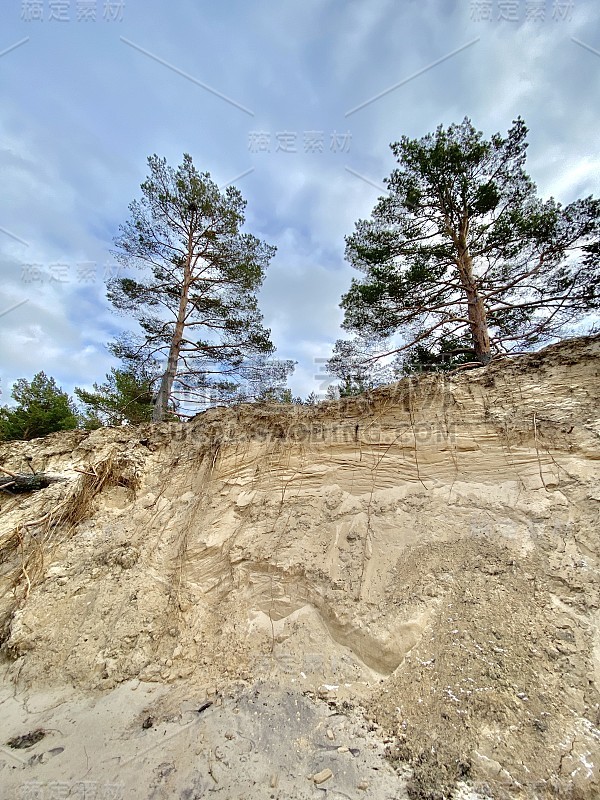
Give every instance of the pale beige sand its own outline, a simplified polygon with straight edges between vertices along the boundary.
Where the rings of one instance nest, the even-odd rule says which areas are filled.
[[[347,402],[310,408],[274,406],[211,410],[190,423],[70,433],[0,446],[0,465],[23,472],[29,454],[35,467],[69,479],[25,498],[1,498],[0,527],[4,675],[1,742],[41,726],[50,732],[30,750],[2,749],[2,781],[13,793],[22,777],[73,782],[88,776],[126,786],[126,797],[322,797],[404,797],[426,797],[487,788],[493,797],[600,797],[600,610],[599,587],[600,339],[569,341],[540,353],[473,372],[408,381]],[[349,740],[333,729],[334,743],[360,741],[359,755],[325,749],[327,713],[344,712]],[[245,777],[243,742],[268,728],[274,751],[256,750],[256,764]],[[83,505],[80,521],[52,526],[68,493]],[[111,464],[99,493],[82,494],[83,471],[101,473]],[[203,702],[216,689],[224,703],[198,715],[181,704]],[[256,716],[248,701],[256,687],[269,698]],[[328,768],[334,775],[319,785],[307,778]],[[297,701],[300,719],[276,716]],[[165,746],[140,756],[141,749],[161,737]],[[156,720],[152,728],[142,729],[144,714]]]

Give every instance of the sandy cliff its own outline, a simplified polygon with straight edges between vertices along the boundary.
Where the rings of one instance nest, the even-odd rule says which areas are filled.
[[[0,446],[0,465],[13,471],[44,470],[66,479],[30,495],[0,498],[0,616],[2,651],[0,782],[12,798],[30,783],[49,793],[53,781],[76,797],[93,783],[97,796],[270,798],[543,797],[600,797],[600,525],[600,338],[571,340],[536,354],[495,363],[481,370],[407,380],[364,397],[315,407],[257,406],[210,410],[187,423],[66,433]],[[39,741],[18,749],[6,742],[37,730]]]

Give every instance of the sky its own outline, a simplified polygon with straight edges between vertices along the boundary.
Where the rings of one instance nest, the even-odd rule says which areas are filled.
[[[468,116],[485,135],[507,131],[516,117],[523,116],[530,130],[527,168],[543,198],[553,196],[563,203],[591,194],[600,197],[600,10],[596,0],[269,0],[210,2],[203,0],[2,0],[0,11],[0,259],[2,286],[0,302],[0,403],[7,403],[14,380],[43,370],[68,392],[103,380],[115,361],[105,344],[135,323],[116,314],[106,299],[104,279],[114,274],[113,240],[147,174],[147,156],[156,153],[175,167],[188,152],[199,170],[208,172],[221,187],[234,182],[247,201],[246,230],[278,247],[260,294],[260,306],[279,356],[298,362],[289,384],[296,396],[325,391],[324,364],[336,339],[344,336],[339,303],[355,272],[344,259],[344,237],[352,233],[357,219],[368,218],[395,163],[389,145],[405,135],[416,138]]]

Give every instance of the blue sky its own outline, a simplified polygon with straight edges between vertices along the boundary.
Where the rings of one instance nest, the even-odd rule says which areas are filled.
[[[0,168],[4,184],[0,197],[0,265],[3,277],[0,313],[2,402],[7,402],[13,380],[43,370],[67,390],[101,381],[114,362],[104,345],[130,323],[110,310],[102,278],[112,270],[111,242],[147,172],[146,156],[156,152],[176,166],[185,151],[221,185],[234,181],[247,200],[247,229],[278,247],[259,299],[279,356],[299,362],[290,384],[297,395],[322,390],[321,363],[341,335],[339,301],[354,273],[343,257],[344,239],[359,218],[368,217],[394,164],[388,145],[405,134],[415,138],[467,116],[486,134],[507,130],[517,114],[530,126],[528,169],[542,194],[567,203],[579,196],[600,195],[600,11],[595,0],[301,0],[210,3],[206,0],[127,0],[124,4],[102,0],[3,0],[0,12]]]

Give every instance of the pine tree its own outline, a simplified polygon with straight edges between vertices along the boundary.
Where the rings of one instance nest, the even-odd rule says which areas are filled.
[[[238,189],[229,186],[222,193],[207,173],[199,173],[188,154],[177,169],[168,166],[165,159],[153,155],[148,160],[150,174],[142,186],[142,199],[130,204],[131,215],[116,240],[116,257],[123,266],[141,268],[146,273],[143,279],[120,277],[109,282],[108,297],[116,308],[137,319],[142,334],[126,334],[111,345],[112,352],[129,364],[145,364],[149,369],[166,359],[152,417],[158,422],[166,417],[170,402],[182,407],[237,398],[254,363],[260,365],[263,384],[270,370],[287,375],[293,368],[292,362],[272,362],[273,349],[269,330],[263,327],[256,294],[276,249],[248,233],[242,232],[245,203]]]
[[[358,338],[350,341],[338,340],[335,344],[332,356],[327,363],[328,372],[340,380],[338,384],[329,386],[327,394],[329,399],[337,399],[365,394],[377,387],[391,382],[397,378],[396,370],[389,364],[381,364],[376,353],[377,348],[373,342],[365,342]]]
[[[140,366],[136,371],[112,368],[110,373],[106,375],[106,382],[102,384],[94,383],[92,392],[76,387],[74,393],[85,407],[84,427],[95,428],[103,425],[116,426],[126,423],[135,424],[151,420],[154,406],[154,386],[159,377]]]
[[[15,382],[11,394],[17,405],[13,407],[0,407],[0,438],[7,440],[18,439],[27,440],[44,436],[54,432],[78,428],[79,421],[76,410],[68,394],[57,386],[53,377],[47,377],[42,370],[35,375],[30,382],[23,378]]]
[[[345,312],[343,327],[366,341],[377,341],[398,333],[405,341],[390,352],[409,353],[404,365],[442,368],[472,360],[485,365],[494,355],[525,350],[568,334],[576,323],[590,323],[590,313],[600,308],[600,201],[589,196],[564,206],[552,198],[544,201],[538,198],[535,185],[525,171],[527,127],[521,118],[515,120],[506,137],[496,134],[486,141],[467,118],[462,122],[415,140],[404,137],[390,147],[399,165],[386,181],[390,194],[379,199],[370,219],[357,222],[354,234],[347,238],[346,259],[364,275],[354,281],[340,303]]]

